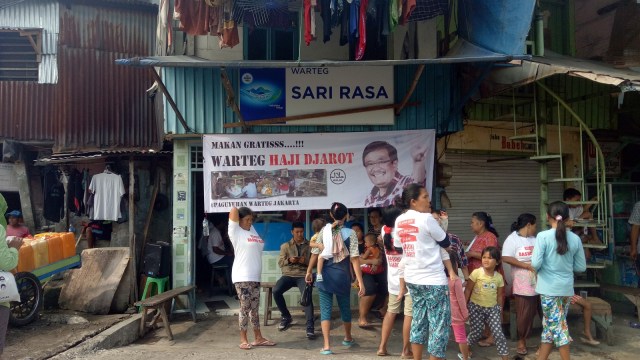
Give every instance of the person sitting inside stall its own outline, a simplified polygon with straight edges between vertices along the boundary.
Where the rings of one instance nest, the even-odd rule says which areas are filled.
[[[21,212],[17,210],[14,210],[6,214],[7,222],[6,232],[7,236],[15,236],[21,238],[26,238],[31,237],[29,229],[23,223],[23,217]]]
[[[596,244],[601,244],[601,242],[595,227],[579,227],[579,222],[593,220],[593,215],[589,210],[582,205],[576,204],[568,204],[569,210],[569,221],[567,221],[567,226],[571,227],[573,232],[577,234],[581,239],[583,244],[585,243]],[[577,202],[581,201],[582,195],[576,188],[567,188],[563,194],[563,202]],[[586,249],[587,261],[590,257],[589,253]]]

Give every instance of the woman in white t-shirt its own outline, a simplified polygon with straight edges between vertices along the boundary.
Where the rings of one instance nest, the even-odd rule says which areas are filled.
[[[239,319],[240,335],[241,342],[239,347],[244,350],[248,350],[256,346],[275,346],[275,343],[263,337],[260,330],[259,313],[259,307],[262,256],[264,243],[252,225],[254,216],[253,212],[249,208],[243,207],[238,209],[234,207],[230,212],[229,217],[228,234],[235,251],[235,258],[232,269],[232,281],[235,286],[240,303]],[[247,336],[248,323],[250,319],[253,328],[255,339],[253,343],[249,343]]]
[[[536,239],[536,217],[528,213],[522,213],[511,226],[512,233],[508,236],[503,245],[502,252],[502,258],[503,262],[511,265],[513,292],[516,306],[518,342],[517,347],[517,353],[520,355],[527,355],[527,350],[526,341],[531,331],[534,317],[538,311],[539,297],[535,291],[536,277],[536,272],[531,263],[531,259]]]
[[[429,195],[423,186],[416,184],[410,184],[404,190],[401,198],[395,201],[397,206],[408,209],[396,219],[392,234],[395,247],[402,247],[404,268],[404,278],[413,302],[413,315],[410,333],[410,340],[414,359],[421,359],[428,333],[428,350],[431,360],[444,359],[451,325],[451,314],[449,296],[448,280],[444,272],[443,259],[439,248],[446,248],[450,246],[449,238],[430,213],[430,206]],[[458,278],[452,270],[449,275],[453,278]]]

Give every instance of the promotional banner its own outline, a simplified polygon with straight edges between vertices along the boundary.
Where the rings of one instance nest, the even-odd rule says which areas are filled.
[[[393,67],[358,66],[354,67],[300,67],[276,69],[255,69],[249,68],[240,70],[239,102],[243,120],[248,121],[320,113],[328,111],[346,110],[394,104],[394,90]],[[351,114],[328,116],[318,118],[292,121],[286,124],[297,125],[322,124],[361,124],[364,120],[368,124],[393,124],[394,118],[393,108],[367,112],[367,118]]]
[[[203,135],[205,211],[210,213],[227,212],[233,207],[249,207],[255,211],[270,211],[328,209],[332,202],[341,202],[350,208],[378,207],[390,205],[406,185],[414,182],[422,184],[430,191],[432,185],[435,144],[435,130],[413,130],[407,131],[296,134]]]

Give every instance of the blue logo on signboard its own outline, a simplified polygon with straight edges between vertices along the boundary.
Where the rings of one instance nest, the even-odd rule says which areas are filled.
[[[240,106],[242,115],[245,121],[281,117],[286,117],[286,100],[284,95],[285,79],[285,69],[242,69],[240,72]]]

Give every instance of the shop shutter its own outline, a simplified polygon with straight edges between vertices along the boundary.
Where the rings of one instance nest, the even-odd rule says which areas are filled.
[[[519,214],[527,212],[539,217],[540,188],[539,183],[539,163],[526,159],[505,160],[506,156],[495,156],[460,154],[447,154],[445,162],[452,166],[453,174],[450,185],[446,188],[446,192],[451,202],[451,208],[447,209],[449,216],[449,231],[457,235],[464,241],[470,241],[473,237],[470,227],[471,214],[478,211],[485,211],[491,215],[494,225],[499,233],[499,240],[501,244],[510,232],[510,226],[517,218]],[[563,184],[559,183],[550,183],[549,188],[549,201],[562,200]],[[553,161],[549,163],[549,178],[560,178],[559,161]]]

